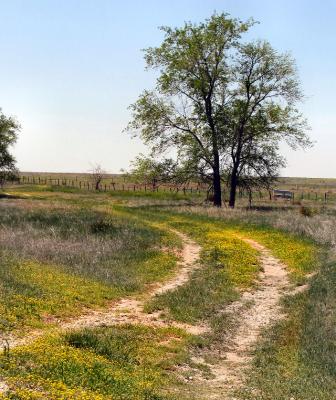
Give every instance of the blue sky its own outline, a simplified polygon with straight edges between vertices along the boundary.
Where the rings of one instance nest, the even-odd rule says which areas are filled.
[[[334,95],[336,91],[335,67],[336,57],[336,1],[291,0],[160,0],[126,0],[122,1],[106,0],[1,0],[0,69],[0,106],[5,114],[15,115],[22,124],[22,131],[14,151],[20,169],[26,171],[41,171],[86,172],[90,167],[90,163],[100,163],[109,172],[119,172],[120,168],[128,168],[129,162],[145,147],[138,141],[121,132],[129,120],[128,105],[134,101],[143,89],[153,87],[155,75],[145,70],[141,49],[159,44],[163,35],[157,28],[162,25],[180,26],[185,20],[200,21],[210,16],[213,11],[225,12],[242,19],[252,17],[260,22],[249,32],[247,39],[267,39],[277,50],[290,51],[296,59],[306,99],[302,109],[311,124],[311,137],[316,143],[314,148],[308,151],[293,152],[283,147],[289,166],[281,174],[288,176],[336,177],[335,151],[336,147],[336,119]]]

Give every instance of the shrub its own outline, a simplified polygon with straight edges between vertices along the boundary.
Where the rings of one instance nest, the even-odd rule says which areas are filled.
[[[310,207],[305,206],[301,206],[300,209],[300,214],[307,217],[312,217],[314,214],[314,212],[312,208]]]

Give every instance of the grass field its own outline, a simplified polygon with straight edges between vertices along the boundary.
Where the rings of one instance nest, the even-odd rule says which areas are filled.
[[[179,244],[177,239],[167,232],[132,220],[128,220],[116,213],[93,210],[84,203],[68,204],[30,199],[22,201],[18,200],[6,202],[6,207],[1,207],[0,212],[1,280],[2,284],[1,299],[2,313],[14,326],[39,325],[49,317],[55,317],[79,314],[84,307],[103,306],[106,302],[143,290],[146,284],[164,279],[175,269],[176,257],[171,250]],[[163,247],[168,251],[161,251]]]
[[[335,262],[330,248],[336,245],[335,229],[336,215],[333,208],[318,210],[310,218],[300,214],[298,206],[274,207],[267,211],[238,209],[234,211],[192,205],[194,199],[169,193],[153,193],[143,196],[130,192],[98,193],[33,186],[6,188],[7,196],[0,198],[0,246],[1,280],[0,303],[3,335],[21,330],[54,328],[31,343],[11,349],[0,357],[0,373],[9,389],[3,398],[16,399],[192,399],[198,396],[182,374],[185,366],[197,367],[204,376],[209,373],[193,361],[193,354],[207,348],[225,347],[226,333],[234,324],[223,311],[245,291],[255,289],[256,280],[261,268],[258,252],[242,240],[249,237],[265,246],[288,267],[293,287],[306,283],[308,273],[318,271],[308,291],[284,298],[283,305],[287,318],[266,329],[255,351],[254,366],[246,375],[246,384],[234,395],[240,399],[335,399],[335,336],[334,332],[336,285]],[[148,326],[140,324],[113,325],[63,332],[57,329],[58,322],[83,313],[89,309],[104,308],[118,299],[131,296],[142,297],[154,283],[166,280],[176,272],[181,241],[170,229],[181,231],[201,246],[200,268],[195,270],[188,281],[175,289],[146,300],[145,312],[162,312],[162,319],[195,325],[206,324],[212,329],[204,333],[190,334],[181,328]]]

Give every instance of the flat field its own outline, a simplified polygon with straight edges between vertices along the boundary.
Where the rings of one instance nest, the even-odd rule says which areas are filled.
[[[117,191],[97,192],[52,185],[30,184],[7,186],[0,196],[0,331],[4,349],[0,356],[0,396],[5,399],[129,399],[165,400],[190,399],[318,399],[334,399],[336,395],[335,375],[336,271],[335,251],[336,241],[336,210],[332,203],[318,207],[306,201],[304,212],[300,204],[259,202],[255,209],[248,209],[242,198],[236,210],[214,209],[195,193]],[[304,185],[308,183],[287,181],[282,186]]]

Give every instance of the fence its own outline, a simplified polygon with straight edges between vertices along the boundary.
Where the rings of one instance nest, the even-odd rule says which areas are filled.
[[[185,195],[202,195],[206,198],[209,193],[208,187],[201,183],[194,183],[188,186],[166,185],[162,185],[154,187],[151,185],[122,182],[111,182],[106,180],[98,186],[100,191],[109,192],[117,191],[126,192],[164,192],[179,193]],[[17,182],[19,184],[46,185],[60,187],[65,187],[91,191],[95,191],[96,187],[95,183],[89,180],[83,180],[76,176],[72,178],[54,178],[43,176],[20,176]],[[289,201],[296,202],[304,200],[322,203],[327,203],[336,202],[336,190],[323,191],[301,190],[297,188],[290,191],[294,194]],[[272,193],[265,191],[254,191],[252,195],[253,201],[271,201],[276,200],[276,196]],[[240,190],[237,194],[240,199],[248,198],[248,193]],[[228,190],[223,191],[223,198],[227,200]]]
[[[162,185],[153,187],[152,185],[127,183],[110,182],[112,183],[103,183],[99,184],[99,191],[122,191],[145,192],[172,192],[188,194],[189,193],[199,194],[204,193],[208,193],[208,189],[204,186],[200,185],[186,186],[176,186]],[[59,178],[53,178],[29,176],[20,176],[17,183],[22,184],[43,185],[58,186],[81,189],[84,190],[96,190],[96,183],[91,181],[86,180]]]

